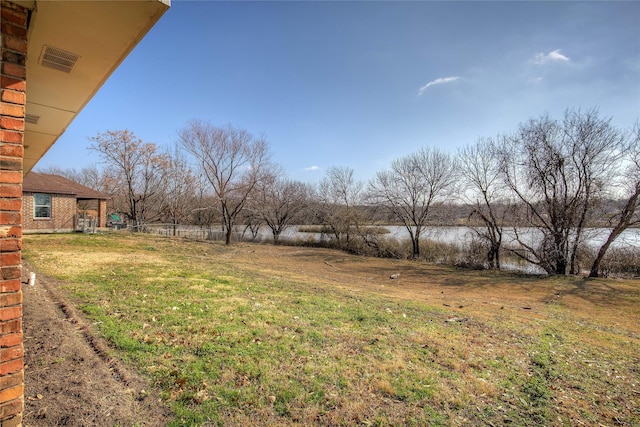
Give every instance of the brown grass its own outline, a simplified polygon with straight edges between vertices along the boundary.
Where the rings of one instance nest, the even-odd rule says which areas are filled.
[[[176,424],[215,422],[227,425],[447,425],[638,425],[640,421],[640,281],[559,277],[543,278],[501,273],[461,270],[410,261],[358,257],[333,250],[240,243],[232,246],[141,236],[124,235],[85,237],[27,237],[27,257],[48,272],[68,280],[68,290],[89,314],[102,322],[117,317],[119,331],[102,330],[116,342],[127,339],[114,347],[165,390],[165,398],[177,412]],[[205,357],[221,366],[210,376],[199,375]],[[224,354],[208,348],[229,342]],[[206,317],[199,311],[206,300]]]

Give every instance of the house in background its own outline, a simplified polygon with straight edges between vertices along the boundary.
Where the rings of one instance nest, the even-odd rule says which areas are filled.
[[[104,194],[70,180],[62,176],[30,172],[24,177],[23,186],[23,233],[44,233],[82,231],[88,228],[94,229],[95,227],[104,228],[108,219],[106,213],[108,196]]]
[[[23,178],[54,143],[120,64],[169,8],[171,0],[105,1],[0,0],[0,274],[0,427],[16,427],[22,424],[24,405],[24,352],[22,326],[22,290]],[[174,61],[167,62],[168,78],[175,68]],[[46,202],[46,197],[40,195],[38,202]],[[42,213],[47,209],[45,203],[40,205]],[[167,78],[167,87],[172,88],[171,79]]]

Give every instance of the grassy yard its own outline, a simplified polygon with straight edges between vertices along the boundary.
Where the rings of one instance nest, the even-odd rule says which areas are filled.
[[[153,383],[176,414],[174,425],[484,425],[493,426],[574,425],[640,426],[640,280],[588,280],[581,278],[541,278],[453,269],[407,261],[363,258],[325,249],[243,244],[229,246],[124,233],[101,235],[60,235],[24,236],[24,256],[43,273],[61,280],[65,294],[94,322],[117,356],[134,366]]]

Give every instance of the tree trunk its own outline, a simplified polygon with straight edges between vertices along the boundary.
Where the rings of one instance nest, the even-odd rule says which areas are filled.
[[[412,241],[412,255],[415,259],[419,258],[420,254],[419,240],[416,236]]]
[[[611,233],[608,238],[606,242],[601,246],[595,259],[592,265],[590,272],[589,277],[594,278],[599,277],[599,272],[601,263],[609,247],[613,241],[618,236],[612,237],[614,233]]]
[[[640,182],[636,187],[634,192],[628,200],[620,215],[620,219],[617,224],[611,232],[605,243],[600,248],[597,256],[592,265],[589,276],[593,278],[598,277],[599,273],[600,265],[609,247],[618,236],[631,225],[633,215],[634,215],[637,204],[640,197]]]

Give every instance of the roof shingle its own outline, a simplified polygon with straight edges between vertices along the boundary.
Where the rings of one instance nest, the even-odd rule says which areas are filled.
[[[75,195],[79,199],[110,199],[108,195],[102,193],[58,175],[45,174],[33,172],[29,172],[23,179],[23,192],[30,192]]]

